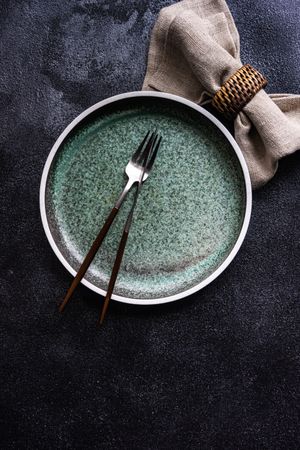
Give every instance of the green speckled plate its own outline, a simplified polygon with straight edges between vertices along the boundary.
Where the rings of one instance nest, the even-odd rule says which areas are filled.
[[[251,188],[249,176],[244,159],[235,141],[224,127],[210,114],[195,104],[173,95],[148,92],[138,92],[120,95],[94,105],[73,121],[56,142],[48,158],[43,172],[40,195],[41,213],[44,227],[51,246],[65,267],[74,275],[123,187],[126,179],[124,169],[131,155],[148,130],[157,129],[164,139],[152,173],[142,189],[113,298],[127,303],[148,304],[163,303],[184,297],[204,287],[221,273],[234,257],[244,238],[249,222],[251,206]],[[129,196],[83,281],[86,286],[103,295],[106,290],[125,218],[133,199]]]

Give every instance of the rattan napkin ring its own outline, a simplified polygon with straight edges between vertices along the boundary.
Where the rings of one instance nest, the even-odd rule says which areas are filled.
[[[249,64],[244,65],[227,80],[216,93],[213,98],[212,105],[228,119],[233,119],[256,94],[258,92],[267,85],[267,79],[258,71]]]

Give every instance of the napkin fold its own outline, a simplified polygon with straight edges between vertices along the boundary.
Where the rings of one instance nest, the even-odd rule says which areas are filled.
[[[150,43],[147,71],[142,89],[167,92],[179,95],[202,105],[210,100],[226,80],[241,67],[239,34],[225,0],[185,0],[162,9],[153,30]],[[249,169],[253,188],[258,188],[271,179],[277,170],[278,160],[284,156],[292,153],[300,148],[300,95],[278,94],[269,95],[261,89],[236,117],[234,124],[235,138],[243,153]]]

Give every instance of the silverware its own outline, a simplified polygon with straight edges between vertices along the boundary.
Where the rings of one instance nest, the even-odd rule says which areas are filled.
[[[110,301],[121,264],[130,229],[132,223],[133,215],[134,211],[141,188],[146,175],[148,176],[150,172],[157,154],[161,141],[162,137],[155,137],[152,147],[152,154],[149,160],[149,152],[145,157],[145,163],[144,167],[141,171],[132,206],[130,210],[124,227],[123,232],[117,253],[114,265],[112,271],[108,288],[100,316],[99,317],[98,324],[102,324]]]
[[[125,169],[128,179],[127,183],[111,211],[98,235],[93,243],[77,273],[59,309],[61,313],[70,299],[74,291],[83,277],[94,258],[113,222],[130,189],[136,184],[137,186],[133,204],[127,218],[118,250],[109,285],[99,322],[102,323],[106,311],[108,306],[117,277],[124,252],[129,231],[132,221],[134,210],[141,187],[143,183],[148,177],[151,170],[160,145],[161,139],[156,132],[151,134],[148,132],[136,151],[132,156]]]

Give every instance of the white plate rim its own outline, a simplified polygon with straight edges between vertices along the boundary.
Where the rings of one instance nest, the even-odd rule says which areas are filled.
[[[52,161],[62,142],[74,127],[81,121],[90,114],[108,104],[120,100],[137,97],[155,97],[167,99],[183,104],[197,111],[210,120],[213,124],[217,126],[227,139],[236,153],[242,169],[245,185],[245,193],[246,197],[244,218],[240,233],[236,242],[231,251],[224,261],[215,271],[202,281],[191,288],[170,296],[151,299],[133,298],[121,296],[113,294],[111,299],[124,303],[139,305],[153,305],[162,304],[175,301],[191,295],[202,289],[214,280],[225,270],[235,257],[241,246],[245,238],[249,225],[252,207],[252,190],[250,177],[247,165],[241,150],[232,135],[218,119],[205,109],[193,102],[177,95],[162,92],[144,91],[133,91],[116,95],[105,99],[95,104],[88,108],[75,118],[64,130],[54,144],[48,156],[44,166],[41,179],[39,200],[41,219],[46,236],[54,252],[65,268],[75,277],[76,272],[64,257],[57,246],[50,229],[47,217],[46,204],[45,200],[47,180]],[[84,278],[80,282],[99,295],[106,296],[106,291],[96,286]]]

